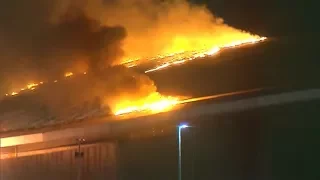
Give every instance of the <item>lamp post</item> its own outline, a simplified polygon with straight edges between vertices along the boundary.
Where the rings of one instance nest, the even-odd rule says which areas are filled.
[[[191,126],[189,126],[186,124],[180,124],[178,127],[178,180],[181,180],[182,178],[181,163],[181,131],[182,129],[190,127]]]
[[[81,180],[82,171],[83,161],[84,156],[84,152],[81,151],[81,146],[84,141],[85,143],[85,139],[83,138],[79,138],[78,140],[77,138],[78,144],[78,151],[75,152],[75,158],[78,160],[76,160],[78,163],[78,169],[77,180]]]

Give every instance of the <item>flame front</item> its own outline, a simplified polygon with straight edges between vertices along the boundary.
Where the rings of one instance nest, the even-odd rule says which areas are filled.
[[[242,45],[249,44],[253,44],[268,39],[265,37],[254,36],[244,40],[236,40],[221,46],[213,46],[212,48],[196,50],[192,51],[181,51],[174,53],[166,54],[151,58],[148,60],[156,60],[160,62],[161,58],[165,62],[153,68],[145,71],[145,73],[161,70],[167,68],[171,66],[183,64],[196,59],[206,57],[212,56],[216,54],[222,50],[228,48],[234,48]],[[157,92],[153,92],[149,96],[133,101],[121,101],[115,102],[115,106],[116,107],[112,108],[114,115],[122,115],[137,112],[148,112],[155,113],[167,111],[173,108],[175,105],[180,104],[186,100],[182,101],[176,97],[164,96]],[[9,94],[6,94],[6,96],[15,96],[19,94],[19,92],[27,90],[34,90],[40,85],[45,84],[42,81],[38,83],[30,83],[25,86],[18,91],[14,91]],[[140,60],[136,59],[125,65],[129,68],[139,65],[134,62]],[[68,72],[64,74],[65,79],[74,75],[74,72]],[[53,83],[57,83],[59,81],[54,79]],[[87,71],[82,74],[86,75]]]
[[[204,5],[189,2],[188,0],[168,1],[143,1],[139,0],[139,3],[132,3],[136,0],[129,4],[127,0],[123,0],[124,3],[115,7],[106,7],[108,12],[99,14],[99,18],[107,25],[121,25],[126,28],[128,35],[123,43],[124,56],[121,62],[129,67],[136,66],[139,60],[152,60],[157,61],[162,60],[156,66],[166,65],[166,67],[156,67],[157,70],[166,68],[175,64],[182,64],[194,59],[213,55],[224,48],[228,48],[246,44],[254,43],[265,39],[265,38],[233,27],[225,23],[221,17],[216,16]],[[122,12],[114,19],[110,18],[112,12]],[[144,12],[143,8],[149,9]],[[103,4],[98,5],[103,7]],[[155,71],[150,69],[150,72]]]
[[[199,58],[207,57],[212,56],[216,54],[222,50],[228,48],[235,48],[242,45],[249,44],[253,44],[268,39],[265,37],[252,37],[245,40],[236,40],[219,47],[215,46],[211,48],[186,52],[179,52],[173,53],[166,55],[159,55],[156,57],[151,58],[148,60],[159,60],[164,59],[164,63],[159,65],[154,68],[144,71],[147,73],[160,70],[176,65],[180,65]],[[157,92],[153,92],[148,96],[135,101],[123,101],[115,102],[116,106],[113,108],[114,115],[122,115],[131,113],[136,112],[149,112],[156,113],[170,110],[176,105],[182,102],[176,97],[164,96]],[[14,91],[4,95],[7,96],[17,96],[20,92],[28,90],[35,90],[39,85],[43,85],[45,83],[42,81],[38,83],[29,83],[18,91]],[[134,62],[139,60],[135,58],[135,60],[125,65],[129,68],[139,65]],[[65,79],[74,75],[74,72],[68,72],[64,74]],[[54,79],[53,83],[57,83],[59,81]],[[82,74],[86,75],[87,71]]]
[[[153,93],[147,97],[134,102],[130,101],[125,101],[116,104],[114,112],[115,115],[121,115],[136,112],[149,112],[156,113],[165,111],[169,110],[179,102],[179,98],[175,97],[167,96],[160,95],[160,94],[156,92],[154,93]]]
[[[156,57],[148,59],[149,60],[165,61],[163,63],[153,68],[146,70],[145,73],[149,73],[155,71],[161,70],[172,66],[177,65],[183,64],[196,59],[198,58],[202,58],[212,56],[224,49],[233,48],[235,48],[239,46],[250,44],[254,44],[263,41],[267,39],[266,37],[253,36],[246,39],[238,40],[234,40],[230,42],[226,42],[226,44],[223,44],[219,46],[214,46],[210,48],[204,49],[197,49],[190,51],[181,51],[174,53],[159,55]],[[126,64],[128,68],[135,66],[134,61],[128,61],[130,62]],[[137,59],[134,60],[137,61]]]

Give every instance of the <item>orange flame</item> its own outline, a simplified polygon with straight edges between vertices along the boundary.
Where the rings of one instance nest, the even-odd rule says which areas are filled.
[[[73,74],[72,72],[67,72],[66,74],[65,72],[65,77],[69,77],[74,75]]]
[[[123,102],[116,104],[116,106],[114,112],[115,115],[121,115],[136,112],[146,112],[146,111],[155,113],[164,111],[169,110],[179,102],[179,99],[176,97],[167,96],[163,96],[156,92],[143,99],[139,101],[133,101],[135,102],[129,101]]]
[[[34,83],[30,83],[28,84],[27,85],[27,89],[33,89],[39,85],[40,84]]]
[[[136,112],[138,113],[144,111],[149,111],[153,113],[155,113],[167,111],[171,110],[174,106],[189,103],[200,101],[203,101],[217,98],[230,96],[243,94],[261,91],[262,90],[266,88],[255,88],[257,89],[253,89],[238,91],[226,93],[215,95],[205,96],[201,97],[191,98],[180,99],[176,97],[170,97],[172,96],[166,97],[162,96],[158,93],[153,94],[155,98],[151,98],[151,101],[146,100],[148,102],[144,103],[138,105],[126,106],[126,105],[128,104],[120,104],[120,106],[125,106],[127,107],[124,107],[116,110],[114,114],[117,115],[121,115],[128,114]]]
[[[44,83],[45,82],[41,81],[38,83],[33,83],[35,82],[29,83],[26,85],[25,86],[25,87],[20,88],[19,91],[13,91],[10,93],[5,94],[5,96],[9,96],[9,95],[13,96],[17,95],[21,92],[23,91],[30,90],[32,91],[36,89],[39,85],[43,85]],[[68,72],[64,74],[65,78],[67,78],[74,75],[74,73],[72,72]],[[53,83],[57,83],[58,81],[57,79],[53,81]],[[88,72],[83,72],[84,75],[88,74],[86,73]]]
[[[11,95],[14,96],[18,94],[17,92],[12,92]]]
[[[215,55],[216,54],[223,49],[237,47],[242,45],[258,43],[267,39],[266,37],[259,37],[255,38],[251,37],[251,38],[243,40],[237,40],[230,43],[228,43],[220,47],[216,47],[216,46],[210,49],[204,49],[196,51],[190,52],[186,52],[172,53],[168,55],[159,55],[158,57],[159,59],[170,58],[166,62],[154,68],[145,71],[145,73],[147,73],[164,69],[174,65],[179,65],[185,63],[186,63],[188,59],[189,61],[194,60],[198,58],[202,58]],[[130,64],[126,66],[128,67],[133,66]],[[154,60],[153,58],[150,60]]]

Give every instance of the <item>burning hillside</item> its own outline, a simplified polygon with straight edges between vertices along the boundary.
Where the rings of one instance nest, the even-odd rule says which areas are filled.
[[[0,114],[7,114],[12,111],[25,112],[30,109],[29,105],[23,106],[23,100],[37,107],[42,107],[48,113],[46,117],[72,117],[61,115],[77,111],[83,106],[88,106],[88,102],[95,102],[106,108],[116,115],[144,111],[160,112],[169,109],[178,103],[179,98],[165,96],[159,93],[153,81],[144,74],[140,74],[129,68],[150,60],[156,62],[156,67],[145,71],[145,73],[156,71],[174,65],[182,64],[195,59],[213,55],[225,48],[235,47],[245,44],[250,44],[265,40],[266,38],[251,34],[231,27],[225,24],[222,19],[214,16],[207,10],[205,6],[193,5],[184,0],[165,1],[161,0],[115,0],[111,1],[101,0],[36,0],[32,1],[11,0],[2,3],[0,7],[0,60],[2,65],[0,69],[0,92],[8,96],[15,96],[12,101],[7,97],[3,103],[9,103],[11,108],[4,108],[5,104],[0,105]],[[64,107],[72,107],[70,112],[66,112]]]
[[[203,5],[195,5],[190,3],[186,0],[132,0],[120,0],[112,1],[94,0],[87,4],[86,11],[90,16],[99,19],[104,25],[120,25],[126,28],[128,35],[125,39],[123,45],[124,55],[122,63],[135,61],[141,59],[146,59],[153,60],[169,56],[182,56],[190,54],[198,55],[206,53],[215,48],[221,48],[251,42],[257,41],[262,38],[247,32],[236,29],[224,23],[223,19],[215,16]]]
[[[57,124],[63,124],[86,120],[90,118],[96,118],[101,116],[120,115],[132,112],[161,112],[169,109],[177,103],[178,98],[164,96],[158,93],[153,81],[143,74],[137,73],[123,66],[116,66],[111,68],[107,68],[97,74],[93,73],[72,75],[59,80],[55,83],[48,83],[38,84],[29,89],[23,91],[13,97],[3,99],[0,103],[0,120],[3,130],[11,130],[28,127],[36,127]]]
[[[196,59],[212,56],[224,49],[231,48],[236,48],[240,46],[250,44],[254,44],[263,41],[267,39],[266,37],[261,37],[257,38],[253,38],[241,41],[235,41],[222,47],[214,47],[210,49],[205,49],[192,51],[184,52],[173,54],[162,56],[158,56],[156,60],[161,64],[153,68],[146,70],[145,73],[156,71],[167,68],[171,66],[183,64]],[[137,62],[130,62],[132,63],[127,63],[127,66],[130,67],[136,66]],[[155,60],[154,58],[150,60]]]

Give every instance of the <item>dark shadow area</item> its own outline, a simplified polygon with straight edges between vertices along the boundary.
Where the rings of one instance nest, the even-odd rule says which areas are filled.
[[[320,101],[313,101],[303,103],[289,104],[278,106],[274,106],[237,113],[225,114],[213,117],[211,116],[200,117],[189,121],[193,127],[188,129],[184,129],[182,133],[182,165],[183,179],[188,180],[198,179],[205,180],[215,179],[228,180],[267,179],[317,179],[320,175],[317,169],[317,163],[320,159],[319,152],[320,146],[317,142],[320,136],[319,130],[320,124],[318,120],[320,116],[316,107],[320,105]],[[121,180],[134,179],[177,179],[177,138],[176,129],[172,127],[170,133],[165,136],[156,136],[152,138],[133,139],[120,142],[120,167],[119,172]]]
[[[253,33],[262,34],[266,36],[278,37],[281,36],[313,36],[319,34],[320,24],[314,19],[317,15],[319,2],[315,0],[300,1],[294,0],[293,1],[287,0],[283,0],[279,1],[275,0],[264,1],[244,0],[239,1],[237,0],[189,0],[192,2],[200,4],[206,4],[210,11],[216,15],[224,19],[226,23],[234,27],[249,31]]]
[[[183,94],[195,96],[208,95],[235,91],[240,90],[265,87],[280,88],[310,88],[319,87],[318,77],[320,76],[318,68],[319,66],[317,45],[308,43],[310,39],[303,40],[275,38],[261,44],[223,51],[215,57],[196,60],[181,66],[177,66],[153,73],[148,74],[155,81],[160,92],[171,94]]]

